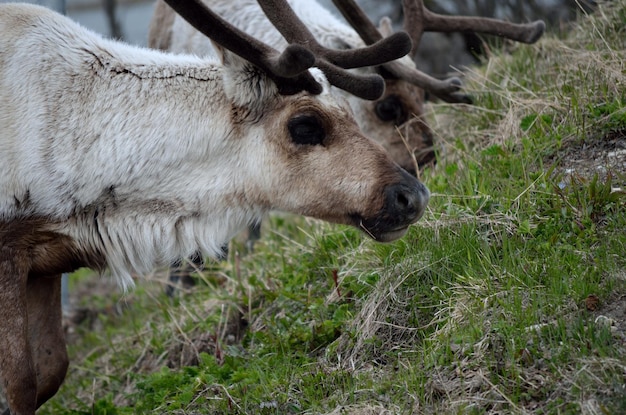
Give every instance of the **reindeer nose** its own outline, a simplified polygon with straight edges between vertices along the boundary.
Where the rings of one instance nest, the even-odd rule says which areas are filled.
[[[393,217],[397,221],[401,223],[411,223],[419,219],[423,214],[426,208],[430,194],[427,188],[415,178],[406,173],[406,178],[404,181],[388,186],[386,190],[386,205],[388,210],[387,214]]]
[[[420,181],[398,166],[397,170],[400,176],[396,182],[387,185],[383,191],[384,205],[377,214],[367,217],[356,217],[355,223],[374,239],[383,242],[390,242],[403,236],[410,225],[414,223],[424,214],[430,195],[429,191]]]

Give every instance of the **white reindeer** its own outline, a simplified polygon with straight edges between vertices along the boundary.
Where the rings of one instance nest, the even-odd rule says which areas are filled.
[[[219,59],[173,55],[106,40],[58,14],[34,5],[0,4],[0,381],[12,415],[29,415],[56,393],[66,374],[68,362],[61,323],[60,274],[84,266],[99,269],[109,268],[122,286],[132,286],[131,272],[140,274],[194,252],[199,246],[205,255],[219,255],[221,246],[248,224],[258,221],[268,210],[281,210],[359,227],[377,241],[397,240],[424,213],[429,192],[418,180],[399,167],[379,145],[362,135],[347,104],[328,91],[331,83],[364,97],[377,98],[384,88],[383,79],[355,76],[337,66],[375,65],[398,58],[410,50],[410,41],[404,33],[367,48],[345,52],[329,51],[317,45],[283,0],[262,0],[269,17],[277,26],[290,28],[290,44],[282,54],[229,25],[196,0],[168,0],[170,4],[200,30],[233,53],[218,47]]]

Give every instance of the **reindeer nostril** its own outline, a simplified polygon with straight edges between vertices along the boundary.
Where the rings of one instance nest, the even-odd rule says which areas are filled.
[[[402,209],[406,209],[410,203],[408,199],[403,192],[399,192],[397,196],[397,202],[398,206],[402,208]]]
[[[406,225],[415,222],[423,214],[429,198],[429,191],[421,182],[404,170],[398,169],[401,177],[400,181],[387,187],[385,193],[385,208],[384,206],[385,215],[389,217],[390,221],[389,226]]]

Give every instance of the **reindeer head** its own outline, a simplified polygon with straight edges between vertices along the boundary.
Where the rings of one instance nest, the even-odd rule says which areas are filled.
[[[245,191],[238,196],[240,202],[302,214],[333,222],[357,226],[378,241],[391,241],[403,235],[408,226],[421,218],[428,200],[428,191],[423,184],[400,168],[380,146],[362,134],[346,102],[329,93],[331,84],[363,99],[374,99],[383,94],[383,79],[377,75],[357,75],[341,68],[374,65],[397,58],[411,47],[404,33],[397,33],[370,47],[344,51],[325,48],[318,44],[284,0],[264,0],[260,5],[270,20],[291,44],[281,55],[213,15],[209,23],[205,14],[210,12],[200,1],[184,2],[184,7],[174,0],[167,0],[169,4],[196,28],[213,39],[226,67],[224,89],[231,103],[231,116],[236,125],[245,126],[234,131],[244,131],[247,139],[258,138],[251,148],[255,156],[242,166],[240,179],[249,178],[241,186]],[[221,48],[227,48],[245,59],[241,59]],[[314,65],[320,69],[307,69]]]
[[[525,24],[516,24],[495,19],[476,17],[443,16],[432,12],[425,7],[423,0],[403,0],[404,23],[403,30],[409,34],[413,42],[411,51],[407,57],[382,64],[375,69],[385,79],[386,89],[383,96],[370,105],[365,105],[352,99],[353,105],[360,113],[356,115],[365,133],[372,137],[376,137],[402,167],[411,172],[415,172],[415,168],[433,163],[435,157],[431,131],[422,119],[425,91],[446,102],[463,103],[471,103],[470,97],[458,92],[462,82],[457,78],[437,80],[416,69],[414,61],[423,32],[428,31],[451,32],[462,32],[467,31],[487,33],[527,43],[534,43],[543,33],[546,25],[541,21]],[[378,28],[373,24],[354,0],[332,0],[336,6],[366,44],[372,44],[393,34],[390,18],[383,18]],[[336,44],[346,43],[339,39]]]
[[[243,145],[250,149],[239,172],[239,178],[245,182],[240,185],[247,190],[236,203],[246,202],[270,208],[309,216],[336,223],[348,224],[358,227],[375,240],[385,242],[396,239],[403,235],[409,225],[421,218],[428,200],[428,190],[414,177],[398,166],[390,156],[380,145],[364,136],[354,119],[347,102],[329,92],[330,86],[320,71],[310,70],[323,87],[321,94],[313,95],[305,92],[276,99],[264,99],[257,96],[244,107],[233,107],[236,113],[247,115],[238,121],[247,125],[241,129],[245,139],[253,142]],[[251,135],[250,128],[259,130]]]
[[[348,97],[356,119],[364,134],[380,143],[383,147],[400,166],[412,175],[417,176],[417,170],[435,162],[435,151],[431,129],[424,119],[425,94],[423,89],[397,78],[385,77],[385,91],[379,99],[374,101],[366,101],[353,97]]]

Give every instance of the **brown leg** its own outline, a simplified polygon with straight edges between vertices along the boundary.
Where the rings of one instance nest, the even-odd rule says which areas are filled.
[[[35,415],[37,396],[37,379],[28,338],[28,319],[26,287],[27,283],[27,270],[25,261],[20,261],[23,257],[9,247],[0,246],[0,379],[12,415]]]
[[[37,407],[41,406],[57,392],[65,377],[69,363],[66,349],[65,338],[62,326],[61,288],[61,275],[49,278],[36,278],[29,281],[27,287],[29,340],[31,352],[35,365],[37,380]]]

